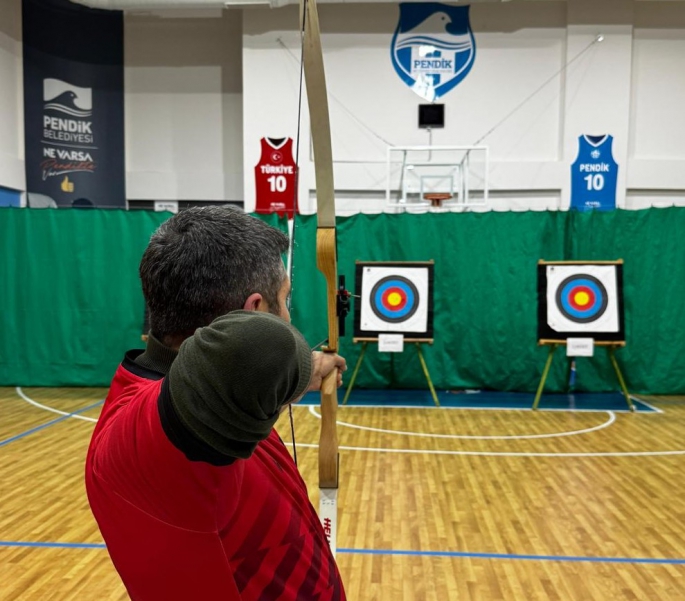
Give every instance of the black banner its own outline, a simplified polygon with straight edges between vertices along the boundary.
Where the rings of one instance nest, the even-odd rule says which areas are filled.
[[[28,206],[107,207],[121,208],[126,207],[124,150],[123,43],[123,12],[91,9],[62,0],[23,0],[23,39],[26,177]]]

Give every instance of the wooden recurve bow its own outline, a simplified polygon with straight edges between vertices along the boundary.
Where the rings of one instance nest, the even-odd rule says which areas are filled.
[[[349,294],[345,289],[343,276],[338,282],[335,206],[333,169],[329,112],[317,7],[315,0],[301,0],[301,22],[303,26],[302,60],[308,100],[315,171],[317,210],[317,233],[316,242],[317,266],[326,279],[327,297],[328,343],[322,350],[326,353],[337,353],[339,348],[339,336],[344,333],[344,318],[349,308]],[[323,381],[321,389],[321,427],[319,447],[319,472],[320,506],[319,515],[334,556],[336,551],[338,510],[337,503],[339,480],[339,459],[336,417],[337,413],[337,370],[333,370]]]

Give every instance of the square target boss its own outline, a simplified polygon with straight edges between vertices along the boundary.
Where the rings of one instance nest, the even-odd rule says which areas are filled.
[[[625,342],[625,335],[623,301],[623,261],[571,262],[553,262],[539,261],[538,266],[538,340],[546,342],[562,342],[571,337],[583,337],[592,338],[597,342],[614,343]]]
[[[354,338],[364,340],[377,340],[380,334],[402,334],[407,341],[433,341],[433,300],[434,262],[365,262],[357,261],[356,268],[355,293],[358,297],[355,304]]]

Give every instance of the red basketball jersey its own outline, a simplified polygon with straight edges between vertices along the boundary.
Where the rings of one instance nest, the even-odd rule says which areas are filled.
[[[260,213],[271,213],[276,212],[281,216],[286,215],[291,219],[295,211],[294,207],[297,193],[296,186],[296,164],[293,158],[292,150],[293,142],[291,138],[277,139],[261,138],[261,155],[259,163],[255,166],[256,198],[256,205],[255,212]]]

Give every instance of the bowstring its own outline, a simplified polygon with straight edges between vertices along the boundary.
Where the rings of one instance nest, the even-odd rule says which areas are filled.
[[[296,137],[295,148],[295,174],[293,208],[293,217],[292,232],[290,237],[289,262],[288,270],[291,287],[290,293],[287,300],[288,311],[290,312],[292,305],[292,297],[294,284],[293,277],[293,260],[295,248],[296,229],[296,221],[298,214],[298,198],[300,167],[299,161],[300,157],[301,122],[303,93],[304,71],[304,43],[306,19],[306,12],[307,0],[304,0],[302,11],[302,18],[300,30],[301,44],[300,72],[299,77],[298,103]],[[298,467],[297,449],[292,404],[289,404],[289,418],[290,424],[294,463]]]

